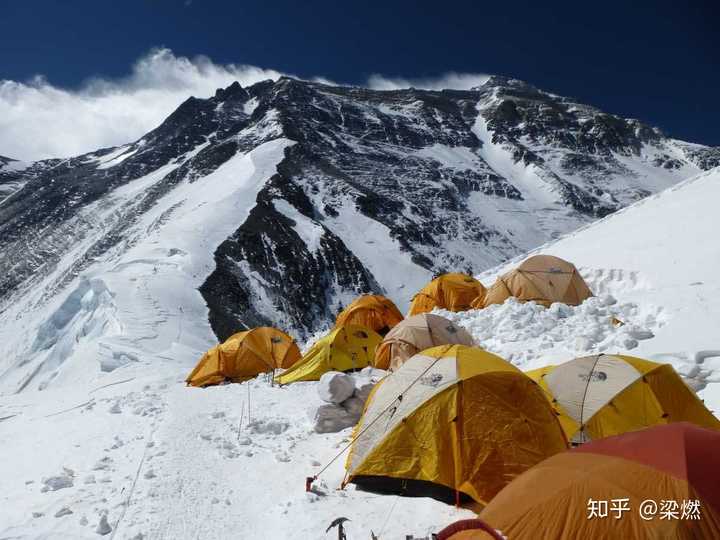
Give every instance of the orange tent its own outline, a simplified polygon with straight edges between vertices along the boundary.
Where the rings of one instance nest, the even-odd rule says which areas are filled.
[[[569,451],[554,455],[525,472],[499,492],[480,514],[481,518],[513,540],[604,538],[647,540],[705,539],[720,538],[720,433],[683,422],[657,426],[591,442]]]
[[[301,358],[301,353],[293,338],[281,331],[270,327],[259,327],[250,330],[234,334],[223,343],[206,352],[186,380],[188,385],[201,387],[228,382],[240,382],[254,377],[261,373],[273,371],[278,368],[289,368]]]
[[[352,324],[367,327],[382,335],[384,335],[398,323],[403,320],[403,316],[393,302],[384,296],[378,295],[362,295],[355,300],[344,309],[337,317],[336,322],[336,327]]]
[[[480,308],[493,304],[501,304],[510,297],[514,297],[521,301],[533,301],[548,307],[555,301],[569,305],[577,305],[593,295],[588,286],[573,264],[557,257],[546,255],[537,255],[529,258],[515,269],[499,277],[483,296],[476,299],[472,304],[472,308]]]
[[[470,275],[459,273],[447,273],[435,278],[413,297],[408,316],[429,312],[435,308],[441,308],[455,312],[467,310],[475,298],[485,296],[485,287]]]

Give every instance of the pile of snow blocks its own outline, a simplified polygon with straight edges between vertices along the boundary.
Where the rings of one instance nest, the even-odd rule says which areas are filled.
[[[361,417],[365,403],[375,383],[385,375],[384,371],[368,367],[358,373],[350,374],[333,371],[325,373],[321,378],[318,384],[318,392],[322,400],[328,404],[318,407],[314,417],[314,430],[318,433],[334,433],[355,425]]]

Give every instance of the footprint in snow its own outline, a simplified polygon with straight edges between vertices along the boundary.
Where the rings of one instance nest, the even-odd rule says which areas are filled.
[[[54,514],[54,518],[59,518],[68,515],[73,514],[73,512],[69,507],[65,506],[66,507],[63,507]]]
[[[111,466],[113,462],[112,458],[106,456],[97,461],[92,470],[98,471],[99,470],[110,470]]]
[[[111,414],[121,414],[122,410],[119,402],[115,402],[107,411]]]
[[[100,535],[106,535],[113,531],[108,522],[107,513],[102,513],[97,526],[95,532]]]
[[[73,487],[74,483],[74,472],[72,475],[65,473],[55,476],[43,478],[41,479],[43,486],[40,491],[42,492],[55,491],[68,488]],[[69,471],[68,469],[64,469],[64,471]]]

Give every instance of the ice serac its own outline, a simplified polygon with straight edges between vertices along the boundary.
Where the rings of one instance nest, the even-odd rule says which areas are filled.
[[[24,164],[0,158],[0,329],[0,383],[15,389],[51,383],[80,356],[98,358],[101,369],[108,370],[131,358],[185,347],[197,351],[243,328],[271,323],[304,338],[332,322],[338,310],[360,292],[384,293],[404,310],[413,294],[435,273],[449,270],[479,272],[719,163],[720,150],[675,140],[636,120],[624,119],[543,91],[515,79],[492,77],[484,85],[469,91],[374,90],[332,86],[286,78],[243,87],[236,83],[205,99],[190,97],[156,129],[134,142],[72,158]],[[68,312],[64,303],[88,287],[95,295],[79,302],[80,310]],[[34,347],[40,332],[57,329],[47,347]],[[63,325],[50,324],[60,312],[74,315]]]

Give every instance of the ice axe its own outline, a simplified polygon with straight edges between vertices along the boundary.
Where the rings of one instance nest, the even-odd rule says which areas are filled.
[[[327,534],[333,527],[338,527],[338,540],[348,540],[345,534],[344,529],[343,523],[350,520],[344,517],[341,517],[334,520],[329,526],[326,530]]]

